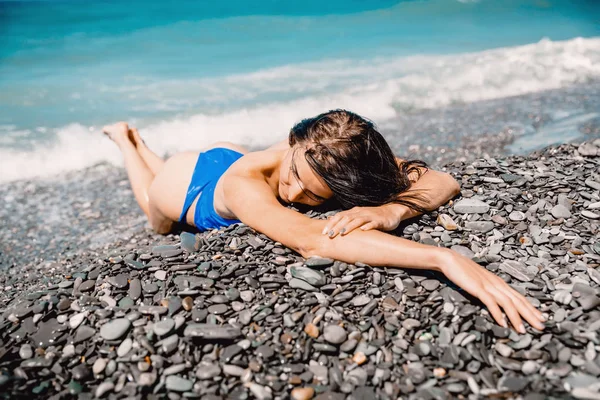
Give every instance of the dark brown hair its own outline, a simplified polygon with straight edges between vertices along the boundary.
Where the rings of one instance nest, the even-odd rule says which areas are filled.
[[[342,207],[347,209],[357,206],[377,206],[392,202],[403,204],[419,212],[426,212],[422,196],[417,193],[406,193],[399,198],[398,194],[405,192],[410,188],[409,174],[413,172],[420,174],[419,167],[427,168],[426,162],[418,160],[409,160],[398,166],[394,155],[388,144],[372,122],[352,112],[338,109],[321,114],[315,117],[302,120],[291,129],[289,136],[289,144],[292,148],[296,144],[306,147],[305,158],[311,168],[327,184]]]

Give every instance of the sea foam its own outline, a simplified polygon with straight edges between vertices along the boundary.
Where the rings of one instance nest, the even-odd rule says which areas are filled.
[[[365,116],[382,125],[406,110],[441,107],[458,102],[464,103],[502,98],[562,87],[600,78],[600,38],[577,38],[572,40],[555,42],[546,39],[534,44],[489,50],[475,53],[432,56],[417,56],[363,60],[326,60],[321,62],[291,65],[256,71],[251,73],[192,80],[173,80],[105,89],[109,91],[134,93],[136,98],[148,98],[153,100],[139,105],[143,110],[174,110],[174,116],[160,120],[140,119],[136,123],[149,146],[160,154],[189,150],[199,150],[215,141],[232,141],[253,148],[264,147],[285,138],[291,126],[302,119],[334,108],[345,108]],[[122,166],[121,156],[115,145],[101,134],[101,126],[87,126],[82,120],[54,130],[51,142],[34,143],[27,149],[9,146],[13,141],[11,127],[3,127],[5,137],[0,145],[0,181],[49,176],[107,161]],[[175,115],[178,105],[195,103],[200,110],[205,103],[215,105],[210,110],[193,112],[188,115]],[[14,136],[24,134],[14,126]],[[123,120],[131,117],[123,114]]]

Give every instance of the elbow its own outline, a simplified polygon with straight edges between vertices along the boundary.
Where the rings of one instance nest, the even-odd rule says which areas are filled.
[[[459,183],[455,180],[453,179],[452,197],[454,197],[460,194],[461,192],[461,187]]]
[[[329,257],[328,245],[330,241],[328,237],[319,233],[315,234],[306,235],[304,240],[299,244],[296,250],[302,257],[306,258],[315,257]]]
[[[453,198],[459,194],[460,194],[461,190],[460,183],[449,174],[447,174],[448,180],[448,185],[450,188],[451,194],[451,198]]]

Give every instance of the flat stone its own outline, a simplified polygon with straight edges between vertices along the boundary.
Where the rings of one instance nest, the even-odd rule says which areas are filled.
[[[295,278],[292,278],[289,282],[289,286],[292,288],[297,289],[301,289],[307,291],[313,292],[318,291],[318,289],[307,282],[303,280]]]
[[[494,222],[490,221],[469,221],[464,224],[465,229],[483,233],[486,233],[492,230],[495,226]]]
[[[504,263],[500,264],[499,269],[505,272],[511,276],[521,281],[526,282],[532,281],[536,275],[531,269],[527,268],[527,266],[517,261],[511,260],[506,260]]]
[[[308,267],[317,268],[325,268],[330,266],[333,265],[334,262],[335,261],[329,258],[313,257],[311,257],[306,260],[304,264]]]
[[[133,340],[130,338],[126,338],[119,346],[117,349],[117,353],[118,357],[123,357],[129,353],[133,346]]]
[[[479,214],[488,213],[490,206],[486,203],[478,199],[474,198],[467,198],[459,201],[455,203],[453,208],[455,212],[460,214],[475,213]]]
[[[552,208],[550,212],[554,218],[569,218],[571,217],[571,213],[568,208],[561,204],[558,204]]]
[[[509,214],[509,219],[512,221],[522,221],[526,219],[526,217],[524,213],[520,211],[514,211]]]
[[[208,312],[212,314],[219,315],[226,313],[229,309],[229,307],[225,304],[215,304],[208,307]]]
[[[165,281],[167,276],[167,271],[161,270],[156,270],[154,274],[155,278],[161,281]]]
[[[142,292],[141,283],[139,279],[135,278],[133,279],[132,279],[129,285],[129,288],[128,293],[130,298],[134,300],[136,300],[140,298]]]
[[[89,313],[85,312],[80,312],[82,313],[77,313],[72,315],[69,319],[69,326],[73,329],[77,329],[85,319]]]
[[[175,326],[175,322],[173,319],[169,318],[165,318],[165,319],[159,321],[155,323],[154,322],[153,329],[154,333],[158,336],[164,336],[170,334],[173,330]]]
[[[371,301],[371,297],[368,296],[363,294],[356,297],[351,301],[352,305],[357,307],[366,305],[367,304]]]
[[[181,244],[181,248],[185,250],[190,253],[197,251],[198,249],[196,246],[196,235],[188,232],[182,232],[180,235]]]
[[[91,280],[86,280],[88,281],[84,281],[80,286],[79,284],[78,290],[81,292],[86,292],[92,290],[95,286],[95,281]]]
[[[581,213],[581,215],[589,219],[598,219],[600,218],[600,214],[595,213],[587,210],[582,210]]]
[[[101,398],[106,394],[114,389],[115,386],[113,382],[112,382],[108,380],[103,382],[96,388],[95,395],[95,397],[100,398]]]
[[[593,157],[599,155],[600,155],[600,149],[591,143],[587,142],[580,144],[577,150],[580,155],[582,156],[589,157]]]
[[[115,340],[120,338],[128,331],[131,326],[131,322],[125,318],[118,318],[107,323],[102,326],[100,330],[100,334],[103,339],[108,340]]]
[[[160,315],[164,314],[168,312],[168,307],[162,306],[158,306],[144,305],[146,306],[142,306],[138,307],[138,311],[142,314],[147,315],[157,314]]]
[[[220,325],[193,323],[187,325],[184,331],[184,336],[189,337],[200,337],[208,340],[229,339],[234,339],[242,335],[239,328],[229,325]]]
[[[216,364],[211,364],[206,362],[202,362],[198,367],[195,372],[196,377],[202,380],[206,380],[211,379],[220,375],[221,375],[221,369],[219,365],[215,363]]]
[[[86,325],[82,325],[77,329],[73,342],[75,344],[85,341],[90,338],[94,336],[96,332],[96,330]]]
[[[290,269],[290,272],[293,277],[304,281],[315,287],[319,287],[326,284],[326,280],[325,276],[322,272],[305,267],[296,267],[292,266]]]
[[[180,377],[176,375],[169,375],[166,379],[165,383],[167,390],[175,391],[180,392],[186,392],[191,390],[193,386],[193,382],[189,380]]]
[[[92,370],[95,376],[103,372],[108,362],[107,359],[103,358],[97,358],[92,367]]]
[[[128,283],[128,276],[125,274],[117,274],[119,275],[109,277],[105,280],[112,286],[121,289],[127,287]]]

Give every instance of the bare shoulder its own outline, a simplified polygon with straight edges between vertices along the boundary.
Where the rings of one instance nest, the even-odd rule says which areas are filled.
[[[268,150],[249,152],[245,154],[227,170],[225,176],[240,176],[260,178],[264,178],[276,168],[278,167],[281,157],[281,151],[266,149]]]

